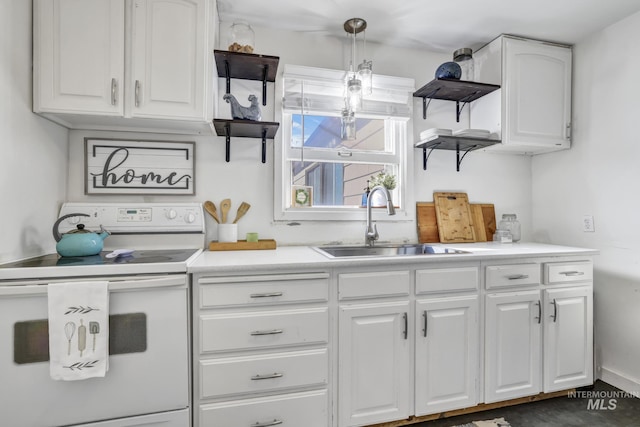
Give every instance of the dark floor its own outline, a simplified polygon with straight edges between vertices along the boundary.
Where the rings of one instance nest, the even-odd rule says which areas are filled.
[[[502,417],[513,427],[640,427],[640,399],[634,398],[614,387],[598,380],[592,388],[578,390],[584,396],[572,397],[562,397],[465,415],[415,424],[410,427],[450,427],[481,420],[489,420]]]

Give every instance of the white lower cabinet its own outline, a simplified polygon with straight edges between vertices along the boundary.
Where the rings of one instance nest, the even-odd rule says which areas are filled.
[[[531,284],[528,289],[487,294],[485,300],[485,378],[484,383],[485,403],[489,403],[537,394],[564,390],[593,384],[593,291],[591,262],[579,261],[568,261],[564,263],[543,263],[544,274],[543,283]],[[487,267],[487,287],[491,288],[490,277],[494,267]]]
[[[509,292],[486,295],[485,352],[485,404],[539,393],[541,389],[541,354],[542,348],[540,290]]]
[[[340,306],[339,317],[339,377],[338,384],[339,394],[338,409],[340,426],[362,426],[409,417],[410,383],[410,355],[411,347],[409,337],[409,300]]]
[[[465,407],[473,406],[478,403],[477,396],[477,385],[479,366],[479,347],[478,294],[468,296],[425,299],[416,301],[415,332],[415,415],[420,416]]]
[[[220,403],[201,405],[199,415],[199,425],[221,427],[269,427],[273,426],[288,427],[327,427],[328,413],[328,398],[326,389],[318,391],[280,395],[268,397],[227,401]]]
[[[194,376],[193,389],[194,427],[236,427],[301,426],[330,427],[329,404],[330,365],[328,344],[329,340],[329,274],[321,272],[219,277],[196,277],[194,293]]]
[[[544,392],[550,392],[582,386],[593,383],[593,299],[591,286],[582,286],[572,288],[544,290],[544,296],[545,316],[544,329],[545,340],[544,345]]]

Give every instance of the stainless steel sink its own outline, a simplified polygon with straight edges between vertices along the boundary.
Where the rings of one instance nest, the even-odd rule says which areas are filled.
[[[401,245],[390,245],[366,246],[336,246],[316,247],[315,249],[329,257],[333,258],[356,257],[390,257],[397,256],[420,255],[455,254],[460,254],[469,253],[464,251],[426,244],[403,244]]]

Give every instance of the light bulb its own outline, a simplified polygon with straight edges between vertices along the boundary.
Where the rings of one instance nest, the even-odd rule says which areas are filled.
[[[354,76],[349,79],[347,86],[347,93],[348,103],[352,112],[361,109],[362,105],[362,82]]]
[[[368,61],[364,60],[361,64],[358,65],[358,77],[362,83],[362,92],[363,96],[371,95],[372,91],[372,61]]]

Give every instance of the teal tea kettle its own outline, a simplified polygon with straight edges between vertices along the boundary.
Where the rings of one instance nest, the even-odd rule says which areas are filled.
[[[72,213],[63,216],[56,221],[53,227],[53,236],[57,242],[56,247],[58,254],[64,257],[93,256],[100,253],[103,248],[103,240],[111,234],[100,225],[100,233],[92,232],[84,228],[84,224],[78,224],[77,229],[61,234],[58,229],[61,222],[69,217],[80,216],[84,216],[88,217],[89,215],[81,213]]]

